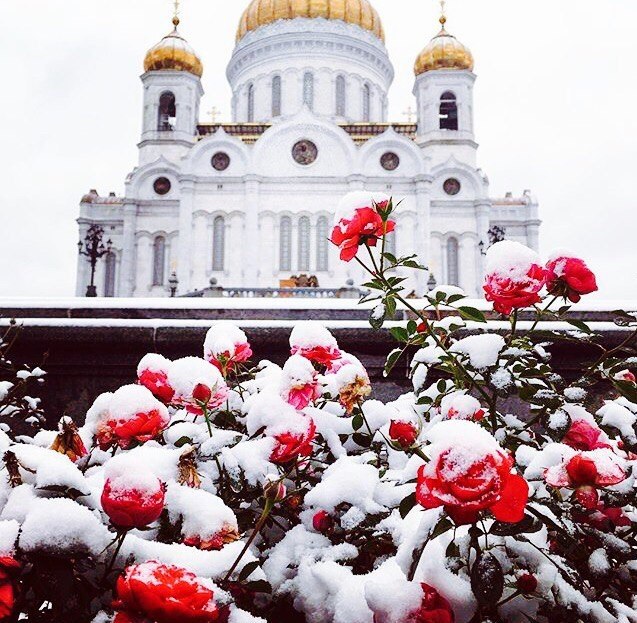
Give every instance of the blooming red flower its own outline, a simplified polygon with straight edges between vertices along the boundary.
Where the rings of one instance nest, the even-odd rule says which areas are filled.
[[[331,242],[340,249],[340,256],[341,260],[348,262],[354,258],[358,251],[358,247],[363,244],[371,246],[376,246],[378,239],[395,230],[395,222],[389,220],[384,222],[375,207],[363,207],[355,210],[352,218],[342,218],[332,231]],[[382,203],[376,206],[382,209],[387,207],[387,203]]]
[[[100,448],[105,450],[114,445],[126,449],[135,441],[143,443],[157,437],[166,427],[169,422],[167,413],[158,409],[154,409],[146,412],[140,412],[125,420],[110,418],[98,425],[96,437]]]
[[[193,399],[197,402],[207,404],[212,397],[212,390],[207,386],[203,384],[197,384],[193,390],[192,395]]]
[[[528,484],[521,476],[512,473],[513,460],[508,454],[497,450],[479,455],[473,455],[464,447],[451,447],[441,453],[428,464],[420,468],[416,492],[417,500],[424,508],[434,508],[444,506],[448,514],[459,524],[474,523],[480,510],[489,510],[497,520],[509,523],[516,523],[522,520],[528,497]]]
[[[273,463],[284,464],[289,462],[299,457],[310,456],[312,449],[312,445],[316,432],[316,427],[314,422],[308,418],[308,425],[306,431],[302,433],[294,432],[286,432],[274,436],[277,444],[271,454],[270,459]]]
[[[291,348],[291,355],[298,354],[315,363],[326,367],[329,369],[333,363],[341,358],[341,353],[338,348],[331,346],[324,346],[318,345],[311,347],[301,347],[295,346]]]
[[[412,422],[391,421],[389,432],[390,439],[399,447],[404,450],[411,448],[415,443],[418,436],[418,429]]]
[[[221,620],[222,612],[215,602],[213,591],[203,584],[197,576],[183,568],[153,561],[128,567],[124,574],[118,578],[116,589],[116,599],[113,605],[117,609],[135,615],[146,617],[156,623],[213,623]]]
[[[334,525],[334,520],[327,511],[321,510],[316,513],[313,517],[313,521],[312,521],[314,530],[319,533],[324,534],[329,532],[333,529]]]
[[[531,264],[524,276],[515,277],[494,272],[486,276],[485,283],[483,287],[487,300],[494,303],[494,308],[497,312],[507,315],[511,314],[512,310],[528,307],[542,300],[539,294],[545,283],[545,269],[536,264]]]
[[[599,449],[594,451],[584,452],[578,452],[574,454],[560,464],[546,470],[545,477],[547,483],[555,487],[577,488],[582,486],[603,487],[617,484],[626,479],[626,473],[618,459],[610,450]]]
[[[142,485],[135,484],[135,479],[129,484],[125,478],[110,478],[106,480],[101,497],[102,508],[109,518],[114,527],[125,529],[140,528],[147,526],[157,520],[163,511],[165,495],[164,487],[160,480],[153,477]]]
[[[566,297],[572,302],[576,303],[580,301],[582,296],[597,291],[598,289],[594,273],[589,269],[584,261],[575,257],[561,256],[547,263],[547,287],[549,294]]]
[[[166,372],[162,371],[155,371],[148,369],[142,371],[138,375],[138,379],[139,383],[151,391],[153,395],[166,404],[170,403],[174,395],[174,391],[168,382]]]
[[[305,385],[293,387],[288,390],[285,397],[288,403],[298,410],[302,410],[308,406],[312,402],[320,397],[321,393],[319,386],[318,379],[315,379],[314,381]]]
[[[235,369],[237,364],[246,362],[252,357],[253,352],[249,343],[245,342],[246,343],[238,343],[234,345],[234,353],[232,353],[228,350],[221,353],[208,355],[208,361],[214,365],[225,377],[227,374]]]
[[[603,431],[596,426],[591,424],[585,420],[581,419],[573,422],[562,440],[563,443],[577,450],[590,451],[598,448],[611,447],[599,439],[604,436]]]
[[[21,567],[20,563],[11,556],[4,556],[0,558],[0,621],[8,618],[13,612],[15,604],[15,590],[13,580],[11,576]]]

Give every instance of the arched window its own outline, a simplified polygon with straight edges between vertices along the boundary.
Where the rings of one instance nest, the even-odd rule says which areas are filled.
[[[371,115],[371,89],[370,85],[366,83],[363,88],[363,121],[367,122],[370,121]]]
[[[317,250],[316,271],[328,271],[328,250],[329,225],[327,217],[319,217],[317,224],[317,228],[316,232],[317,238]]]
[[[440,102],[440,110],[439,114],[440,122],[440,129],[445,130],[458,130],[458,110],[456,96],[451,92],[447,91],[442,94]]]
[[[159,100],[158,125],[158,131],[172,131],[174,128],[176,117],[176,102],[175,95],[171,92],[167,91],[162,93]]]
[[[115,297],[116,272],[116,256],[112,251],[105,256],[104,288],[104,297]]]
[[[291,219],[285,215],[280,221],[280,246],[279,269],[282,271],[291,271],[291,254],[292,230]]]
[[[224,271],[225,255],[225,219],[221,216],[217,216],[213,222],[213,258],[212,271]]]
[[[300,217],[298,225],[298,271],[310,271],[310,221],[308,217]]]
[[[459,286],[459,244],[457,238],[449,238],[447,245],[447,277],[448,285]]]
[[[160,286],[164,284],[165,274],[166,241],[163,236],[157,236],[154,241],[153,250],[153,279],[152,286]]]
[[[247,122],[254,122],[255,113],[254,110],[255,99],[254,94],[254,85],[250,84],[248,87],[247,98]]]
[[[346,83],[344,75],[339,75],[336,79],[336,115],[343,117],[346,115]]]
[[[303,103],[312,111],[314,107],[314,75],[310,72],[305,72],[303,78]]]
[[[281,76],[274,76],[272,80],[272,116],[277,117],[281,115],[282,88]]]

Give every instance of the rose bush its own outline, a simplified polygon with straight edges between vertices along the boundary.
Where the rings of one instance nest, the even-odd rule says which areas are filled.
[[[594,277],[582,260],[562,253],[545,265],[534,251],[505,240],[488,251],[485,292],[500,322],[490,324],[457,287],[440,287],[419,300],[408,297],[402,288],[407,269],[421,270],[416,257],[397,257],[384,251],[395,208],[392,200],[364,193],[346,197],[337,216],[333,238],[345,261],[354,259],[369,272],[370,323],[376,330],[388,330],[397,343],[384,365],[387,375],[402,361],[414,388],[389,404],[373,399],[370,377],[360,361],[340,348],[330,331],[316,322],[295,323],[287,362],[252,361],[248,334],[230,323],[214,324],[199,355],[173,361],[154,353],[139,362],[136,383],[97,397],[82,423],[63,418],[57,430],[39,430],[32,436],[0,431],[0,442],[6,477],[0,481],[0,620],[112,623],[257,622],[358,623],[553,623],[631,623],[637,620],[637,513],[634,494],[637,457],[636,317],[618,313],[624,338],[606,352],[585,322],[571,316],[569,302],[595,289]],[[566,380],[550,366],[552,341],[588,341],[600,353]],[[399,307],[408,319],[395,321]]]

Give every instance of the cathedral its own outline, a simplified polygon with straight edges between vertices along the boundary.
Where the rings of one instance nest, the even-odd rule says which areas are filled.
[[[363,273],[357,263],[343,263],[328,240],[337,203],[347,192],[358,190],[384,193],[401,202],[396,211],[397,231],[389,236],[389,249],[399,255],[416,253],[429,270],[410,277],[409,289],[422,294],[433,281],[461,286],[471,296],[480,296],[486,248],[500,235],[538,249],[540,223],[537,201],[528,189],[520,196],[490,197],[488,176],[477,166],[477,144],[474,132],[474,59],[469,49],[449,32],[443,10],[438,33],[417,56],[414,66],[415,121],[388,122],[388,94],[395,72],[386,48],[382,20],[368,0],[252,0],[241,17],[226,74],[232,90],[232,122],[201,122],[203,61],[181,34],[177,13],[172,31],[146,53],[141,81],[143,88],[143,125],[139,144],[139,162],[126,179],[125,196],[101,196],[93,189],[82,198],[78,222],[81,240],[92,225],[99,225],[112,244],[96,265],[95,282],[99,296],[162,297],[192,293],[216,282],[220,288],[278,288],[294,275],[307,274],[322,288],[338,288],[363,281]],[[76,293],[82,297],[91,278],[91,264],[79,256]]]

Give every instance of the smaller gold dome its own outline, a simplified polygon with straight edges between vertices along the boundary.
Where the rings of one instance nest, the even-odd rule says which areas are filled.
[[[174,18],[173,22],[175,26],[174,30],[166,36],[156,45],[147,52],[144,62],[144,69],[146,72],[151,71],[183,71],[191,73],[199,77],[203,75],[203,66],[201,61],[193,49],[183,37],[178,33],[177,27],[179,23],[178,18]]]
[[[289,20],[297,18],[322,18],[330,20],[340,20],[360,27],[371,32],[384,42],[384,31],[379,15],[368,0],[252,0],[242,15],[236,37],[237,42],[249,32],[278,20]]]
[[[474,65],[474,59],[471,51],[453,36],[445,30],[445,24],[446,20],[443,15],[441,19],[442,28],[436,37],[434,37],[418,56],[415,63],[414,71],[417,76],[426,72],[443,69],[448,70],[464,70],[473,71]]]

